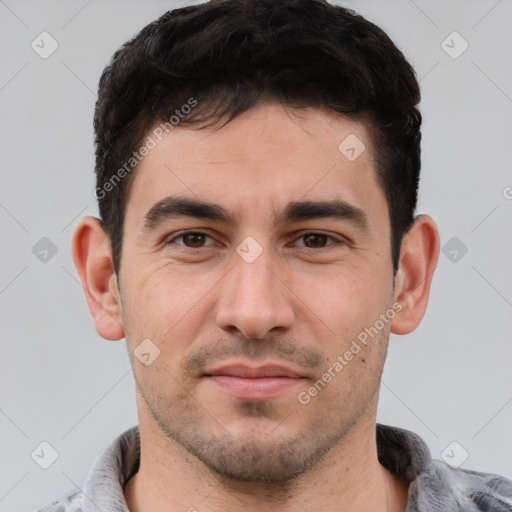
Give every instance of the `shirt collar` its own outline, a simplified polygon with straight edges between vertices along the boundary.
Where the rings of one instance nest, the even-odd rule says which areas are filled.
[[[500,476],[473,471],[451,468],[442,462],[433,460],[429,449],[421,438],[408,430],[377,424],[377,448],[379,461],[386,468],[409,484],[409,494],[406,512],[453,512],[463,510],[467,512],[500,511],[512,512],[512,482]],[[124,485],[138,471],[140,463],[140,444],[139,427],[137,425],[125,431],[116,438],[96,461],[88,477],[82,493],[80,507],[83,512],[129,512],[124,495]]]

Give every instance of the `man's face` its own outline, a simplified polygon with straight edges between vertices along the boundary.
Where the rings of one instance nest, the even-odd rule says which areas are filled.
[[[256,107],[216,132],[178,127],[145,156],[132,185],[126,209],[120,279],[123,323],[138,390],[140,414],[216,472],[245,480],[284,481],[314,465],[355,426],[374,415],[389,333],[389,321],[380,316],[392,310],[393,294],[389,220],[385,195],[377,182],[368,132],[361,123],[311,109],[293,115],[277,104]],[[159,349],[160,355],[146,367],[132,353],[147,338]],[[359,150],[339,145],[348,135],[356,136],[367,148],[353,161]],[[218,206],[212,208],[169,202],[169,198]],[[156,352],[147,341],[144,358],[152,360]]]

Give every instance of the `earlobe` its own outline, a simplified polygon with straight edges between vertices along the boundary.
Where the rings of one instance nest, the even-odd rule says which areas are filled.
[[[122,322],[121,305],[116,276],[114,272],[110,245],[108,237],[97,218],[89,216],[80,220],[74,232],[72,242],[72,256],[82,284],[88,306],[95,323],[96,329],[99,335],[108,340],[117,340],[124,337],[124,330]]]
[[[403,239],[399,267],[395,279],[394,300],[402,305],[401,313],[395,317],[391,325],[391,332],[398,334],[406,334],[412,331],[418,326],[426,311],[433,274],[438,261],[439,251],[439,234],[435,223],[429,215],[419,215]]]

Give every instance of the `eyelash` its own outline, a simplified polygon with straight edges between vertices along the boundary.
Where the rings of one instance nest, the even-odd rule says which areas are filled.
[[[326,246],[318,248],[311,248],[304,246],[297,246],[303,249],[317,250],[328,249],[332,245],[343,245],[345,242],[331,235],[322,232],[314,231],[306,231],[301,234],[296,240],[303,238],[309,235],[314,235],[321,236],[325,237],[334,241],[334,243],[328,244]],[[173,243],[177,243],[175,241],[188,235],[203,235],[213,240],[213,237],[204,232],[192,230],[183,231],[174,236],[166,241],[166,245]],[[189,247],[184,244],[178,244],[187,250],[202,249],[208,246],[203,246],[195,248],[193,247]]]

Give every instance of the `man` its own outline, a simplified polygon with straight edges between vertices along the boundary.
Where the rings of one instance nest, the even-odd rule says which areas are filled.
[[[424,441],[409,431],[375,424],[379,387],[390,333],[407,334],[416,328],[424,314],[440,248],[436,223],[427,215],[414,216],[420,168],[419,88],[412,68],[382,30],[352,12],[319,0],[216,0],[168,12],[121,48],[102,75],[95,115],[97,196],[101,219],[86,217],[79,222],[73,238],[73,256],[98,333],[107,340],[126,338],[137,387],[139,425],[122,434],[98,460],[82,491],[75,491],[41,510],[48,511],[276,511],[464,512],[512,510],[512,482],[499,476],[458,469],[432,459]]]

